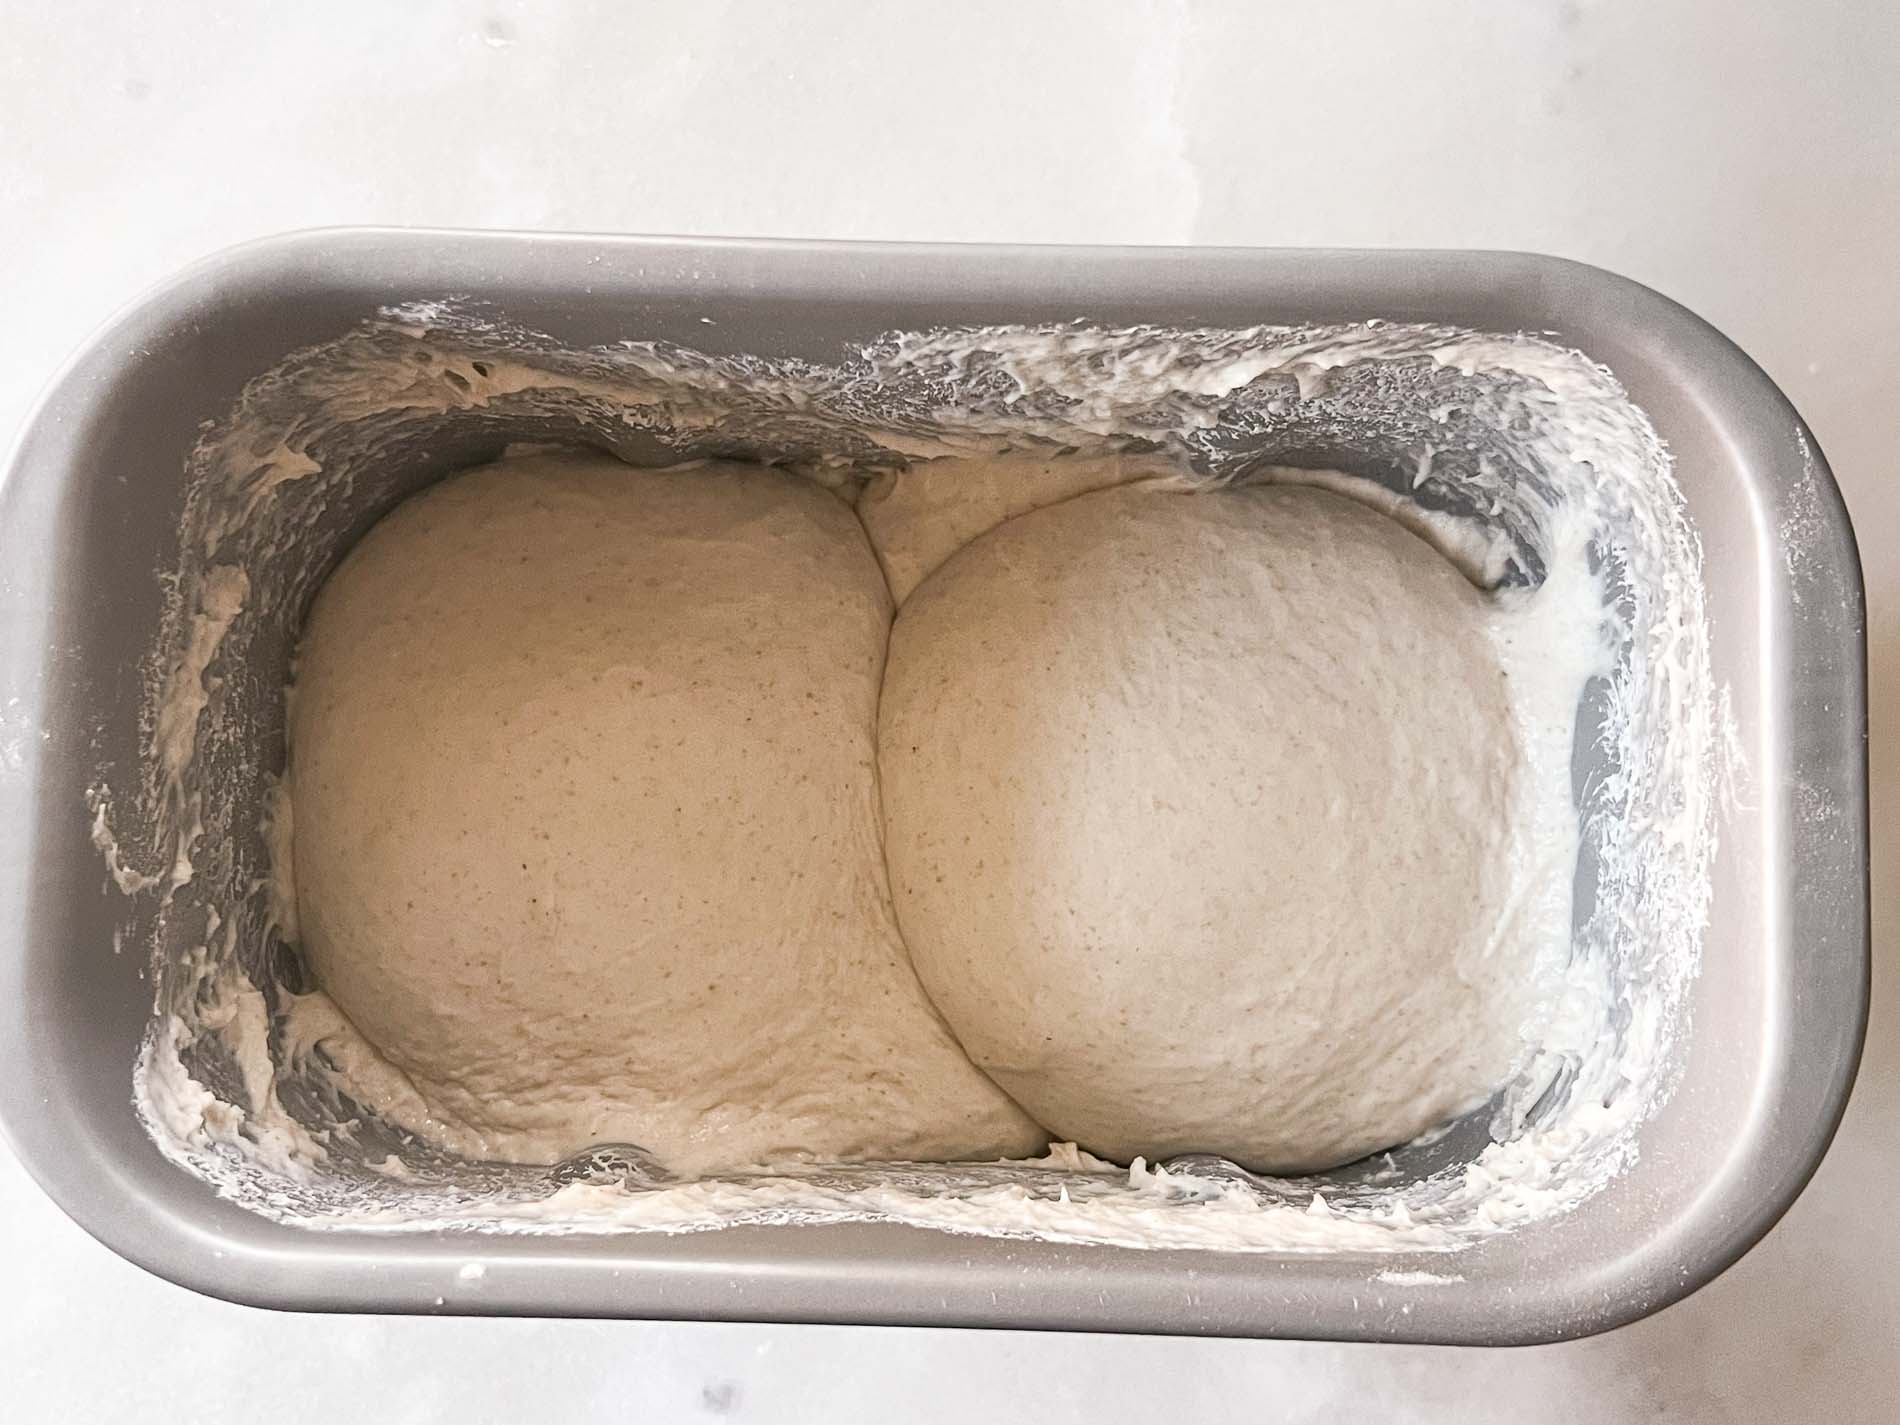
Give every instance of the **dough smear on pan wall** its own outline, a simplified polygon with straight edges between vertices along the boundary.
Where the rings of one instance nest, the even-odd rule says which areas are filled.
[[[1321,1166],[1401,1141],[1484,1099],[1520,1054],[1540,935],[1563,918],[1511,920],[1521,902],[1548,908],[1510,833],[1528,774],[1488,622],[1497,611],[1435,551],[1385,517],[1318,491],[1255,487],[1188,492],[1158,457],[934,460],[872,482],[858,508],[800,478],[733,464],[639,472],[602,457],[533,457],[453,478],[399,509],[366,538],[318,598],[304,646],[291,747],[300,930],[324,985],[383,1057],[354,1087],[389,1117],[467,1156],[550,1163],[597,1142],[635,1142],[682,1175],[795,1159],[992,1158],[1030,1151],[1046,1136],[968,1061],[919,987],[890,914],[873,757],[881,679],[889,849],[905,928],[932,994],[978,1062],[1057,1133],[1121,1158],[1205,1149],[1269,1170]],[[891,601],[865,532],[905,610],[885,676]]]
[[[262,374],[192,453],[165,615],[145,669],[146,756],[102,768],[85,807],[154,978],[156,1015],[133,1072],[134,1102],[160,1150],[188,1174],[251,1213],[313,1229],[530,1233],[688,1231],[732,1225],[884,1220],[996,1236],[1247,1251],[1447,1248],[1519,1233],[1583,1203],[1638,1159],[1644,1126],[1677,1081],[1708,899],[1719,754],[1699,542],[1656,430],[1604,367],[1538,338],[1387,321],[1298,328],[965,327],[892,332],[832,363],[714,354],[647,340],[577,351],[558,338],[497,322],[490,309],[433,301],[391,312]],[[1510,864],[1554,867],[1544,884],[1577,891],[1573,933],[1551,937],[1525,1051],[1484,1113],[1318,1180],[1254,1177],[1200,1158],[1118,1169],[1073,1149],[1005,1163],[775,1163],[770,1171],[662,1181],[620,1146],[547,1168],[445,1153],[439,1113],[339,1010],[298,953],[288,856],[293,819],[278,778],[293,650],[321,581],[375,520],[456,470],[494,460],[511,441],[542,450],[603,445],[637,466],[744,458],[780,468],[856,507],[893,589],[913,587],[989,525],[1117,481],[1078,476],[1077,461],[1123,462],[1206,492],[1275,480],[1335,489],[1424,536],[1486,593],[1528,776],[1518,780],[1549,805],[1513,814]]]

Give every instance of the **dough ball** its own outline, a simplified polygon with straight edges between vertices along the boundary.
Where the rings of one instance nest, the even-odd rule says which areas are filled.
[[[860,525],[837,497],[785,473],[733,464],[639,471],[602,457],[534,457],[491,466],[436,485],[377,524],[319,592],[303,641],[290,738],[295,870],[301,933],[321,984],[426,1103],[431,1122],[413,1125],[466,1154],[549,1163],[600,1141],[637,1143],[682,1173],[789,1158],[991,1157],[1038,1148],[1042,1134],[964,1055],[922,993],[893,924],[883,866],[875,774],[875,723],[891,602]]]
[[[1429,546],[1388,519],[1335,494],[1280,486],[1188,493],[1150,483],[1090,493],[1004,523],[953,556],[915,591],[895,623],[881,714],[880,755],[893,897],[917,972],[973,1059],[1057,1135],[1117,1159],[1210,1150],[1262,1171],[1318,1170],[1400,1142],[1482,1101],[1509,1071],[1527,1001],[1528,955],[1505,936],[1511,880],[1505,836],[1519,756],[1483,597]]]

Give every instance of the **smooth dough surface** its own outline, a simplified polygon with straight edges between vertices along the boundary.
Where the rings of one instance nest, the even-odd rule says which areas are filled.
[[[1262,1171],[1314,1170],[1399,1143],[1482,1101],[1508,1074],[1529,996],[1530,957],[1508,932],[1512,878],[1505,836],[1520,764],[1500,666],[1485,633],[1486,601],[1436,551],[1389,519],[1325,491],[1269,486],[1190,494],[1150,483],[1089,493],[1003,523],[950,558],[914,591],[895,623],[879,728],[888,856],[898,915],[919,975],[972,1057],[1054,1133],[1115,1159],[1210,1150]]]
[[[521,458],[450,479],[400,507],[371,531],[320,592],[307,626],[293,708],[291,784],[299,929],[322,985],[427,1103],[433,1137],[485,1157],[549,1163],[597,1142],[635,1143],[687,1174],[800,1157],[959,1159],[1029,1153],[1045,1136],[969,1062],[921,990],[894,925],[884,876],[875,773],[875,723],[892,603],[860,524],[838,498],[788,474],[735,464],[639,471],[601,457]]]

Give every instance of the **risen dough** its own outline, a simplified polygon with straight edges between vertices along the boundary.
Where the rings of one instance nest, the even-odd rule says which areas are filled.
[[[1043,1135],[963,1054],[921,991],[892,922],[881,855],[873,738],[891,602],[860,525],[833,495],[781,472],[731,465],[642,472],[599,457],[512,460],[439,484],[377,524],[324,587],[308,622],[294,707],[291,774],[300,929],[322,984],[428,1104],[430,1135],[480,1156],[546,1163],[599,1141],[635,1142],[684,1173],[787,1158],[987,1158],[1039,1148]]]
[[[1260,1171],[1319,1169],[1402,1141],[1481,1101],[1508,1073],[1528,995],[1529,952],[1508,933],[1511,877],[1504,839],[1519,762],[1501,671],[1484,629],[1486,602],[1434,550],[1390,520],[1323,491],[1265,486],[1196,494],[1139,484],[1080,496],[1004,523],[950,558],[907,601],[894,629],[879,731],[888,856],[898,915],[920,977],[973,1058],[1050,1129],[1108,1157],[1215,1151]]]

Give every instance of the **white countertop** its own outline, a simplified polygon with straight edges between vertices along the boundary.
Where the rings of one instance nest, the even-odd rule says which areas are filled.
[[[1808,418],[1847,493],[1868,569],[1874,732],[1876,982],[1872,1035],[1847,1123],[1815,1182],[1778,1229],[1730,1273],[1683,1304],[1603,1338],[1556,1347],[1495,1351],[914,1330],[280,1315],[207,1300],[143,1274],[70,1225],[0,1147],[0,1370],[10,1418],[84,1421],[693,1419],[918,1421],[1143,1416],[1386,1421],[1891,1420],[1900,1406],[1900,1000],[1893,834],[1900,829],[1900,566],[1886,552],[1900,525],[1900,22],[1892,6],[1578,0],[1513,4],[1343,0],[1332,5],[735,3],[176,5],[0,0],[0,422],[11,432],[35,389],[99,318],[182,263],[243,238],[318,223],[390,223],[665,233],[1062,242],[1509,247],[1576,256],[1651,283],[1719,324],[1764,365]]]

